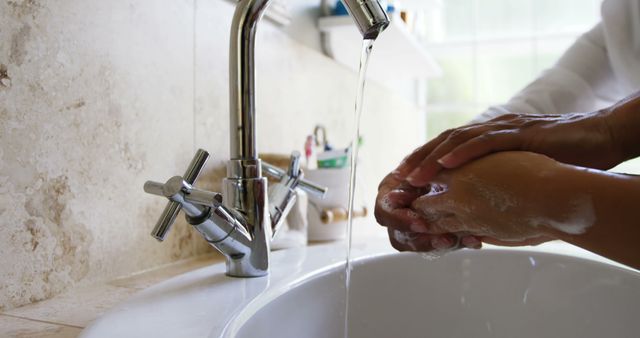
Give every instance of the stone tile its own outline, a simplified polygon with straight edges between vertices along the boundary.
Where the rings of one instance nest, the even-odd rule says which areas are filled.
[[[0,213],[4,226],[0,227],[0,264],[3,268],[0,284],[0,311],[51,298],[76,285],[87,285],[187,258],[206,251],[208,245],[180,218],[165,243],[159,244],[148,235],[165,203],[162,198],[146,195],[141,188],[147,179],[162,181],[184,171],[193,153],[194,70],[193,63],[193,35],[194,1],[151,1],[128,0],[111,3],[97,0],[58,2],[49,0],[0,2],[0,41],[8,41],[0,45],[0,67],[9,79],[0,86],[0,201]]]
[[[215,264],[224,263],[224,256],[218,253],[212,253],[172,264],[148,271],[143,272],[127,277],[117,279],[107,283],[112,286],[129,288],[139,290],[145,289],[166,280],[181,274],[211,265]]]
[[[97,318],[116,305],[130,297],[130,296],[138,290],[133,289],[102,284],[102,285],[74,289],[49,300],[31,304],[4,312],[4,314],[32,320],[37,320],[79,327],[86,327],[89,323]]]
[[[78,337],[83,328],[61,325],[52,323],[28,320],[0,314],[0,337],[11,338],[71,338]]]
[[[78,287],[51,299],[27,305],[4,312],[5,316],[13,316],[27,319],[80,327],[85,327],[91,322],[115,306],[127,299],[135,293],[178,275],[214,264],[223,263],[225,258],[219,253],[212,253],[170,264],[123,278],[119,278],[110,282],[87,287]]]

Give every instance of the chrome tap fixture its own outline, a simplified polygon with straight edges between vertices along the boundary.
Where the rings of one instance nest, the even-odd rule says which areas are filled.
[[[385,11],[377,0],[342,0],[359,29],[364,39],[375,40],[378,36],[389,24],[389,19]]]
[[[225,189],[223,194],[202,190],[192,187],[210,155],[200,148],[191,162],[184,176],[174,176],[164,183],[147,181],[144,186],[144,192],[165,197],[170,200],[150,235],[160,241],[164,240],[180,210],[184,211],[187,221],[214,247],[227,257],[227,275],[239,277],[253,277],[262,276],[268,273],[269,244],[273,236],[281,226],[284,218],[296,201],[296,194],[294,190],[298,187],[315,196],[322,197],[326,193],[326,189],[303,179],[299,164],[300,156],[296,151],[291,158],[291,163],[287,171],[281,169],[266,163],[261,164],[265,172],[280,182],[271,185],[268,194],[266,187],[266,178],[262,177],[245,182],[229,178],[225,179]]]
[[[286,171],[259,160],[256,144],[255,83],[254,49],[257,24],[271,0],[240,0],[237,5],[232,22],[230,49],[230,159],[227,166],[227,177],[223,181],[222,194],[200,190],[193,186],[209,156],[205,150],[198,150],[183,176],[174,176],[164,183],[147,181],[143,187],[146,193],[167,197],[169,201],[151,234],[160,241],[164,240],[180,210],[184,211],[187,220],[214,247],[226,256],[227,274],[236,277],[258,277],[268,274],[270,242],[296,200],[295,188],[300,188],[313,195],[323,197],[326,193],[326,189],[304,179],[300,166],[300,155],[296,151],[292,154],[289,167]],[[364,39],[375,39],[388,24],[389,19],[377,0],[344,0]],[[279,182],[267,188],[267,179],[262,175],[263,171]]]

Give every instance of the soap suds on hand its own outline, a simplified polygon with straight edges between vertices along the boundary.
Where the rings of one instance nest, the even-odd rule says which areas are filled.
[[[569,214],[562,220],[558,220],[542,217],[536,217],[528,219],[528,224],[535,227],[546,226],[571,235],[577,235],[585,233],[587,229],[595,223],[596,219],[592,200],[590,196],[580,196],[571,203],[573,208]]]
[[[462,236],[458,236],[456,243],[452,247],[444,249],[435,249],[427,252],[421,251],[420,252],[414,242],[420,235],[416,233],[399,231],[394,229],[393,234],[394,239],[400,243],[408,246],[413,250],[418,252],[424,259],[431,261],[439,258],[451,252],[462,248],[461,241]]]
[[[426,260],[431,261],[433,261],[444,256],[445,255],[457,249],[458,248],[451,248],[447,249],[438,249],[427,252],[420,252],[420,256]]]
[[[396,241],[404,245],[405,245],[409,246],[413,251],[417,250],[417,247],[413,241],[419,237],[419,234],[411,232],[405,232],[397,230],[393,230],[393,236]]]
[[[473,175],[469,175],[463,179],[471,184],[482,197],[490,203],[492,207],[499,211],[506,212],[510,208],[516,208],[519,206],[517,202],[517,198],[494,186],[485,182],[478,178]]]
[[[419,234],[411,232],[405,232],[397,230],[394,230],[393,235],[394,233],[394,237],[399,243],[404,244],[408,244],[419,237]]]

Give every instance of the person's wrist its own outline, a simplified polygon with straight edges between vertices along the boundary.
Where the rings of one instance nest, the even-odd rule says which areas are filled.
[[[640,92],[636,95],[619,102],[613,106],[601,111],[603,117],[611,137],[614,150],[620,153],[620,162],[622,162],[640,156]]]
[[[570,224],[578,220],[573,217],[576,210],[576,203],[587,193],[583,189],[584,185],[588,185],[588,170],[582,167],[565,164],[554,160],[550,160],[541,171],[534,183],[537,196],[533,199],[538,201],[535,206],[529,209],[533,212],[533,219],[536,221],[529,224],[535,226],[540,230],[540,235],[558,240],[566,240],[575,234],[565,230],[579,224]]]

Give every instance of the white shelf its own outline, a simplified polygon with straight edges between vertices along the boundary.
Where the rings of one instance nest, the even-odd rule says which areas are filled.
[[[433,58],[408,30],[405,24],[398,15],[393,15],[389,26],[378,38],[374,46],[367,76],[379,82],[407,80],[436,77],[441,75],[441,69]],[[327,33],[327,42],[335,60],[357,71],[362,47],[362,37],[350,16],[330,16],[319,18],[318,27],[322,32]]]
[[[443,0],[402,0],[400,3],[401,9],[405,9],[413,11],[418,10],[433,10],[437,9],[442,8],[443,4]]]

